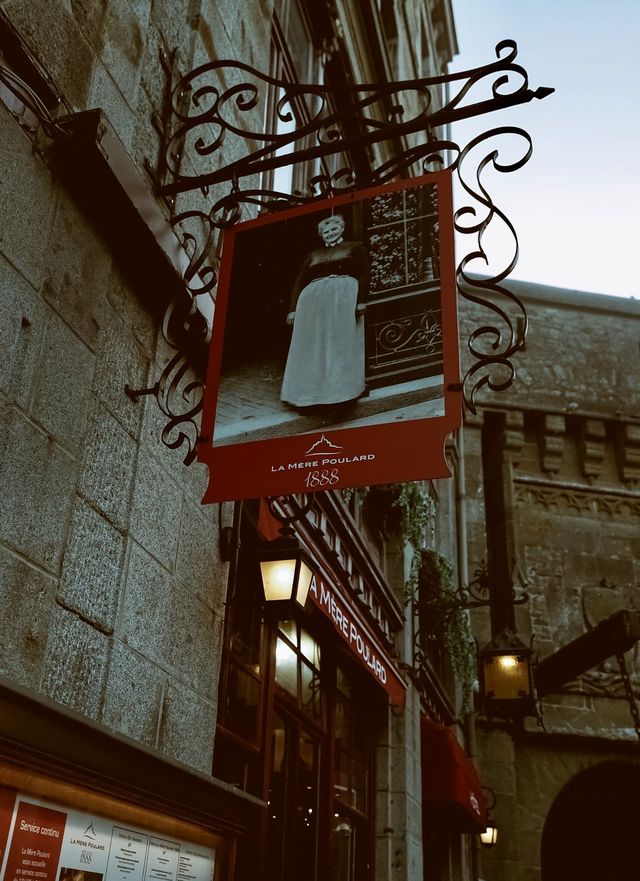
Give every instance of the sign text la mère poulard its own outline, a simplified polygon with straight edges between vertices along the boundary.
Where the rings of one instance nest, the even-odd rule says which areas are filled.
[[[309,592],[309,598],[332,623],[339,636],[357,659],[386,691],[392,704],[396,706],[404,706],[406,685],[377,641],[357,615],[355,611],[322,576],[316,574],[312,581]]]
[[[225,233],[204,405],[199,460],[208,464],[211,479],[203,502],[210,502],[451,476],[443,454],[447,436],[461,424],[461,413],[450,171],[439,173],[313,203],[240,224]]]

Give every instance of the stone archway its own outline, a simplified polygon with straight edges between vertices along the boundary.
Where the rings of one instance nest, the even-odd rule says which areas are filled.
[[[573,878],[582,881],[636,881],[640,871],[638,844],[640,837],[640,766],[622,761],[601,763],[579,774],[568,783],[554,801],[544,825],[541,847],[541,881],[568,881]]]

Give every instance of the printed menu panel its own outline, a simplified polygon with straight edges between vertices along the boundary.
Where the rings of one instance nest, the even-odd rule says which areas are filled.
[[[145,881],[177,881],[181,847],[174,842],[151,836],[149,842],[149,847],[146,871]]]
[[[122,826],[108,818],[67,808],[38,799],[0,785],[0,881],[214,881],[215,849],[178,839],[167,839],[135,826]]]
[[[7,851],[6,867],[4,874],[5,881],[55,881],[66,820],[65,813],[19,799],[15,811],[15,820],[12,836]]]

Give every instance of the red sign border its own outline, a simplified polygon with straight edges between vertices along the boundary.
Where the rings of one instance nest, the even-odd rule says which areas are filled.
[[[452,172],[445,170],[426,175],[326,199],[262,216],[230,228],[225,233],[202,415],[202,438],[198,444],[198,460],[209,466],[209,482],[202,504],[265,496],[367,485],[451,477],[444,451],[447,437],[462,425],[462,417],[455,271],[452,186]],[[301,434],[216,447],[212,444],[234,251],[235,237],[244,231],[309,213],[372,198],[378,195],[431,184],[437,185],[441,277],[440,282],[443,348],[444,416],[327,430],[331,440],[353,453],[356,461],[341,464],[339,480],[331,485],[311,487],[292,481],[296,475],[304,479],[306,469],[274,471],[273,464],[304,460],[305,449],[323,432]],[[360,453],[373,458],[364,460],[357,458]]]

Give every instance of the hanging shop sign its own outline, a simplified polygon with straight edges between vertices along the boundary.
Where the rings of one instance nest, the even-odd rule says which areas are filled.
[[[451,174],[447,171],[333,198],[274,213],[230,228],[225,234],[198,457],[209,465],[210,481],[204,501],[208,502],[451,476],[443,453],[447,436],[462,423],[454,265]]]
[[[343,643],[358,661],[387,693],[391,704],[400,707],[404,706],[406,686],[400,674],[394,667],[387,654],[362,620],[350,602],[344,598],[339,590],[320,574],[316,574],[312,580],[308,595],[311,602],[330,620]]]
[[[14,788],[0,785],[0,877],[6,881],[218,881],[215,849],[95,814],[70,808],[33,797]]]

